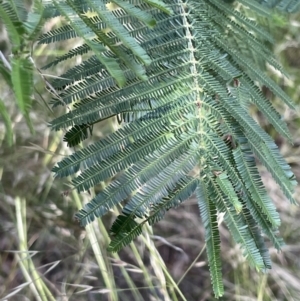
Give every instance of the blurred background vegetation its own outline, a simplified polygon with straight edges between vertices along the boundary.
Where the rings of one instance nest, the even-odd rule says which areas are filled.
[[[165,219],[152,229],[148,227],[139,239],[118,254],[107,254],[106,250],[109,240],[107,231],[118,212],[111,212],[110,216],[97,221],[83,230],[73,219],[75,213],[91,196],[87,193],[78,195],[70,189],[68,179],[54,180],[50,170],[60,158],[70,152],[62,140],[64,132],[50,132],[47,123],[60,112],[52,112],[47,104],[51,96],[45,88],[49,75],[41,76],[36,70],[34,78],[35,87],[34,100],[30,114],[35,133],[31,133],[15,103],[13,93],[0,75],[0,94],[9,113],[14,133],[14,144],[9,147],[5,138],[5,125],[0,119],[0,295],[0,300],[122,300],[150,300],[183,300],[194,301],[215,300],[212,293],[205,252],[204,235],[196,201],[192,198],[177,209],[169,211]],[[226,228],[221,222],[223,273],[226,292],[223,300],[273,300],[300,300],[300,213],[298,207],[290,205],[266,171],[261,169],[264,181],[282,219],[281,233],[287,244],[279,255],[274,248],[270,250],[274,264],[272,270],[266,274],[260,274],[248,267],[238,246],[234,244]],[[274,70],[268,70],[279,82],[282,88],[299,104],[300,88],[300,15],[285,16],[274,14],[272,21],[261,20],[272,32],[276,40],[274,52],[290,75],[289,79],[278,75]],[[300,182],[300,120],[299,112],[294,112],[286,108],[267,89],[265,92],[277,106],[290,128],[294,141],[293,146],[276,134],[255,109],[252,113],[260,124],[272,135]],[[74,39],[73,44],[59,43],[54,46],[34,45],[32,55],[37,67],[41,67],[52,58],[77,45],[78,40]],[[116,128],[117,122],[113,119],[100,123],[93,131],[93,139],[99,139]],[[4,28],[0,23],[0,50],[7,56],[10,52],[7,36]],[[45,32],[58,25],[58,18],[45,24]],[[59,76],[64,70],[59,66],[47,72]],[[95,188],[97,192],[103,188],[104,183]],[[299,202],[300,191],[298,187],[296,195]]]

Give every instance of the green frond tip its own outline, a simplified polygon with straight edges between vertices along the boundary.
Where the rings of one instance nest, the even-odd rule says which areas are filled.
[[[224,288],[222,280],[221,264],[220,241],[220,234],[218,229],[217,214],[217,210],[216,206],[213,201],[209,197],[204,183],[200,182],[196,190],[196,195],[201,216],[202,220],[205,230],[206,252],[207,253],[213,290],[216,298],[223,296],[224,292]]]
[[[113,224],[110,231],[113,236],[112,240],[108,248],[109,253],[110,252],[119,252],[122,248],[130,243],[137,237],[142,234],[142,224],[138,224],[131,215],[119,215],[115,222]]]
[[[67,142],[67,146],[69,147],[73,147],[77,145],[84,140],[88,138],[88,131],[92,136],[92,128],[91,126],[86,124],[81,124],[83,125],[76,125],[71,128],[64,136],[63,141]]]

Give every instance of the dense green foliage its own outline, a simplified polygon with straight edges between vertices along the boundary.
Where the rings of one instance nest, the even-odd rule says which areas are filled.
[[[281,134],[290,139],[287,127],[268,99],[262,93],[260,88],[263,84],[293,109],[293,103],[275,82],[264,73],[266,62],[281,71],[280,67],[268,49],[266,42],[272,42],[272,37],[261,27],[245,16],[245,6],[237,10],[231,5],[214,0],[199,1],[165,1],[171,12],[159,10],[150,3],[114,1],[113,11],[106,9],[104,5],[98,9],[93,1],[79,2],[75,1],[55,2],[54,7],[47,7],[45,11],[65,16],[69,24],[49,32],[40,38],[40,43],[48,43],[78,36],[83,37],[85,43],[51,63],[56,64],[76,55],[90,52],[90,57],[81,64],[61,75],[65,80],[58,79],[52,84],[60,93],[58,98],[53,100],[54,106],[74,104],[66,114],[52,121],[51,127],[56,130],[71,128],[64,138],[70,145],[74,145],[87,137],[87,127],[107,118],[117,116],[121,124],[119,130],[105,138],[78,151],[61,161],[53,170],[58,177],[74,175],[73,185],[80,192],[117,175],[117,179],[95,197],[76,216],[83,226],[105,214],[114,206],[124,201],[123,211],[111,228],[113,238],[109,250],[118,251],[140,234],[144,223],[152,224],[163,218],[166,211],[179,205],[195,192],[206,233],[207,252],[214,292],[217,297],[223,295],[220,255],[220,240],[217,221],[217,213],[224,213],[224,220],[235,241],[240,244],[250,264],[258,270],[270,269],[271,261],[262,234],[266,235],[276,248],[280,249],[282,241],[277,235],[280,218],[261,181],[254,158],[258,158],[272,175],[288,199],[293,202],[292,194],[295,181],[289,166],[285,162],[273,141],[250,116],[248,108],[253,104],[258,108]],[[279,8],[291,11],[297,8],[298,2],[290,3],[281,1]],[[245,5],[252,4],[251,9],[265,9],[255,1],[241,1]]]
[[[272,38],[267,31],[247,16],[248,12],[270,17],[274,7],[287,12],[293,12],[300,9],[300,1],[221,1],[213,0],[181,1],[141,1],[127,2],[119,0],[110,2],[69,0],[65,1],[48,1],[44,13],[45,19],[63,15],[68,24],[50,31],[40,37],[39,43],[50,43],[79,37],[83,39],[83,44],[52,61],[45,68],[64,63],[68,59],[78,56],[86,58],[80,65],[73,67],[52,83],[58,94],[53,100],[53,106],[66,106],[68,112],[52,121],[51,126],[53,130],[69,129],[64,138],[70,147],[77,145],[91,134],[94,124],[111,117],[117,117],[120,123],[119,129],[107,137],[87,146],[59,162],[53,170],[57,177],[73,176],[74,187],[80,192],[86,190],[101,182],[116,176],[115,180],[96,196],[76,216],[83,226],[105,214],[115,205],[123,204],[123,211],[111,228],[113,238],[109,250],[118,251],[140,234],[145,223],[154,224],[163,218],[167,210],[176,207],[195,193],[206,234],[207,253],[214,292],[217,298],[223,294],[220,255],[220,240],[218,228],[218,213],[223,213],[225,222],[235,241],[239,243],[251,266],[259,270],[270,269],[271,262],[265,242],[266,236],[279,251],[283,242],[277,235],[280,218],[262,183],[255,160],[259,160],[272,175],[288,199],[293,203],[294,176],[271,137],[261,129],[249,114],[249,108],[255,105],[280,134],[291,140],[287,127],[272,104],[260,90],[264,85],[293,109],[293,102],[276,83],[265,74],[266,63],[283,72],[269,49]]]

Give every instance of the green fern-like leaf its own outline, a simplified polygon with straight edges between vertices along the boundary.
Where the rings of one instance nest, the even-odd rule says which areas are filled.
[[[263,233],[279,251],[284,242],[277,234],[280,218],[262,183],[257,167],[257,158],[271,174],[287,198],[293,203],[293,189],[296,184],[291,169],[281,155],[273,140],[249,114],[249,107],[255,105],[280,134],[292,141],[287,127],[277,111],[261,92],[260,85],[265,85],[287,105],[294,109],[294,103],[275,82],[266,75],[266,62],[284,74],[283,69],[273,56],[267,44],[273,41],[270,33],[246,16],[247,7],[261,16],[269,17],[273,7],[286,11],[294,11],[298,9],[295,1],[240,1],[241,5],[235,5],[238,1],[201,0],[184,2],[177,0],[159,1],[113,2],[114,9],[107,11],[105,7],[100,11],[92,0],[80,1],[57,1],[46,7],[44,12],[47,17],[63,15],[70,23],[41,36],[40,42],[48,43],[80,36],[85,41],[82,45],[55,59],[45,67],[51,67],[79,55],[85,55],[86,59],[79,65],[72,67],[52,83],[60,97],[52,100],[54,106],[72,103],[71,110],[50,122],[53,130],[68,129],[66,140],[71,147],[87,137],[87,127],[111,117],[117,118],[120,124],[116,131],[65,158],[52,169],[58,177],[73,176],[72,184],[79,191],[87,190],[100,182],[116,178],[77,213],[76,217],[83,226],[104,215],[116,205],[123,205],[122,213],[112,226],[113,239],[109,247],[109,251],[118,251],[140,234],[145,223],[152,225],[163,218],[167,210],[176,207],[195,192],[205,230],[207,253],[214,293],[219,298],[224,292],[222,282],[220,251],[221,246],[217,221],[218,213],[224,214],[224,222],[250,264],[259,271],[271,268],[271,262]],[[107,31],[106,22],[111,23],[111,30]],[[107,66],[111,62],[116,65]]]

